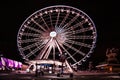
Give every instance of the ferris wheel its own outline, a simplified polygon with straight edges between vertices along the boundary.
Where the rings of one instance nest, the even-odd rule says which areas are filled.
[[[25,60],[45,59],[50,59],[48,58],[57,59],[58,59],[60,54],[66,54],[66,60],[72,65],[70,66],[78,65],[76,64],[80,65],[89,57],[95,47],[96,40],[97,36],[96,28],[93,21],[92,20],[86,13],[76,8],[70,6],[62,5],[56,5],[54,6],[50,6],[39,10],[35,12],[26,19],[21,26],[18,32],[17,39],[17,43],[20,53]]]

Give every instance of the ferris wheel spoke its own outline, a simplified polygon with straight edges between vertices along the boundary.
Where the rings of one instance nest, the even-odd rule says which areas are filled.
[[[49,28],[46,22],[42,16],[41,17],[42,21],[43,21],[47,28],[48,30]]]
[[[51,13],[49,13],[50,20],[51,26],[53,26],[52,17],[51,18]]]
[[[47,50],[49,46],[48,45],[44,46],[44,47],[40,53],[38,54],[37,59],[43,59],[44,56],[46,51]]]
[[[47,50],[43,59],[48,59],[48,57],[51,51],[52,47],[50,45],[48,49],[49,50]]]
[[[83,43],[81,42],[74,41],[72,40],[68,40],[65,42],[77,45],[86,47],[91,48],[92,46],[93,45]]]
[[[78,23],[74,25],[73,24],[74,29],[78,28],[78,27],[83,25],[83,24],[87,22],[84,20],[83,20]]]
[[[39,51],[40,49],[39,45],[38,47],[31,51],[29,51],[31,52],[24,57],[28,59],[30,56],[35,55],[35,53]]]
[[[39,30],[34,28],[35,27],[31,27],[27,25],[24,25],[25,27],[36,32],[40,33],[41,35],[42,31]]]
[[[69,56],[69,58],[70,56],[72,60],[76,63],[77,62],[75,58],[73,58],[73,56],[66,50],[68,49],[65,49],[63,45],[60,45]]]
[[[42,27],[44,26],[42,26],[38,23],[32,18],[31,21],[32,21],[43,30],[45,31],[47,30]]]
[[[54,61],[56,57],[55,56],[55,46],[53,46],[53,59]]]
[[[77,27],[82,27],[82,26],[85,22],[85,20],[83,20],[78,23],[72,26],[68,27],[70,28],[65,29],[66,31],[71,30],[71,27],[74,29],[79,28]]]
[[[39,39],[40,38],[34,38],[32,39],[20,40],[21,44],[22,43],[34,42],[39,41]]]
[[[56,22],[55,27],[59,25],[58,24],[60,12],[58,9],[58,11],[56,10],[58,13]]]
[[[70,45],[66,43],[64,43],[64,45],[78,53],[82,55],[83,56],[85,56],[85,53],[84,53]]]
[[[70,57],[71,57],[74,62],[77,62],[69,52],[65,49],[63,45],[58,42],[56,38],[56,41],[62,48],[69,56]],[[61,49],[60,48],[60,50],[61,50]],[[62,53],[61,52],[61,54],[62,54]]]
[[[81,29],[76,31],[72,31],[75,33],[80,33],[85,32],[91,30],[93,30],[93,26],[91,26],[91,24],[92,23],[87,21],[89,20],[87,19],[85,19],[80,22],[64,30],[67,31],[71,32],[71,29],[75,29],[79,27],[81,27]],[[89,23],[88,24],[90,27],[85,28],[81,26],[83,26],[83,24],[87,23],[85,22],[87,22]]]
[[[76,15],[75,17],[71,19],[68,23],[63,26],[63,28],[68,28],[79,16],[80,15]]]
[[[42,42],[35,42],[35,43],[28,45],[22,48],[22,51],[27,50],[31,48],[36,46],[37,45],[41,43]]]
[[[28,33],[23,33],[20,35],[25,36],[29,36],[36,37],[40,36],[40,34]]]
[[[41,52],[38,54],[37,59],[42,59],[44,55],[44,54],[48,48],[49,46],[50,40],[52,39],[49,39],[47,43],[45,45]]]
[[[94,39],[94,36],[92,35],[93,36],[89,35],[86,35],[82,36],[69,36],[68,39]]]
[[[66,15],[60,24],[59,27],[62,27],[68,17],[70,13],[70,10],[69,12],[68,10]]]
[[[86,28],[83,28],[79,30],[75,30],[73,34],[76,34],[89,31],[94,29],[92,28],[94,27],[90,27]]]
[[[83,28],[79,30],[71,31],[67,32],[69,31],[65,32],[67,35],[68,36],[69,36],[81,33],[93,30],[93,27],[86,27],[88,28]]]
[[[59,45],[57,41],[55,39],[55,42],[60,53],[61,54],[62,54],[62,50],[61,50]]]

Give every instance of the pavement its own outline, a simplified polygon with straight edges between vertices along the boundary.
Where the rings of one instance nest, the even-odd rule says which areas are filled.
[[[61,75],[55,74],[47,74],[36,76],[35,73],[31,73],[21,72],[4,72],[0,73],[0,80],[120,80],[120,74],[118,73],[114,73],[100,72],[96,72],[82,71],[77,71],[79,72],[74,72],[73,75],[70,75],[70,73]]]

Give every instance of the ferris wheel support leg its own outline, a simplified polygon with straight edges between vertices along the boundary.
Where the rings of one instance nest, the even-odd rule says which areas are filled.
[[[69,72],[72,73],[73,73],[73,70],[67,60],[65,60],[65,64],[66,64]]]

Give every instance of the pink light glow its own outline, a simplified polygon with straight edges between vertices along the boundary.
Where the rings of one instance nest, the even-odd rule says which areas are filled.
[[[10,59],[9,59],[2,57],[1,60],[2,65],[3,65],[7,67],[16,68],[21,68],[22,67],[22,63],[21,62]]]

